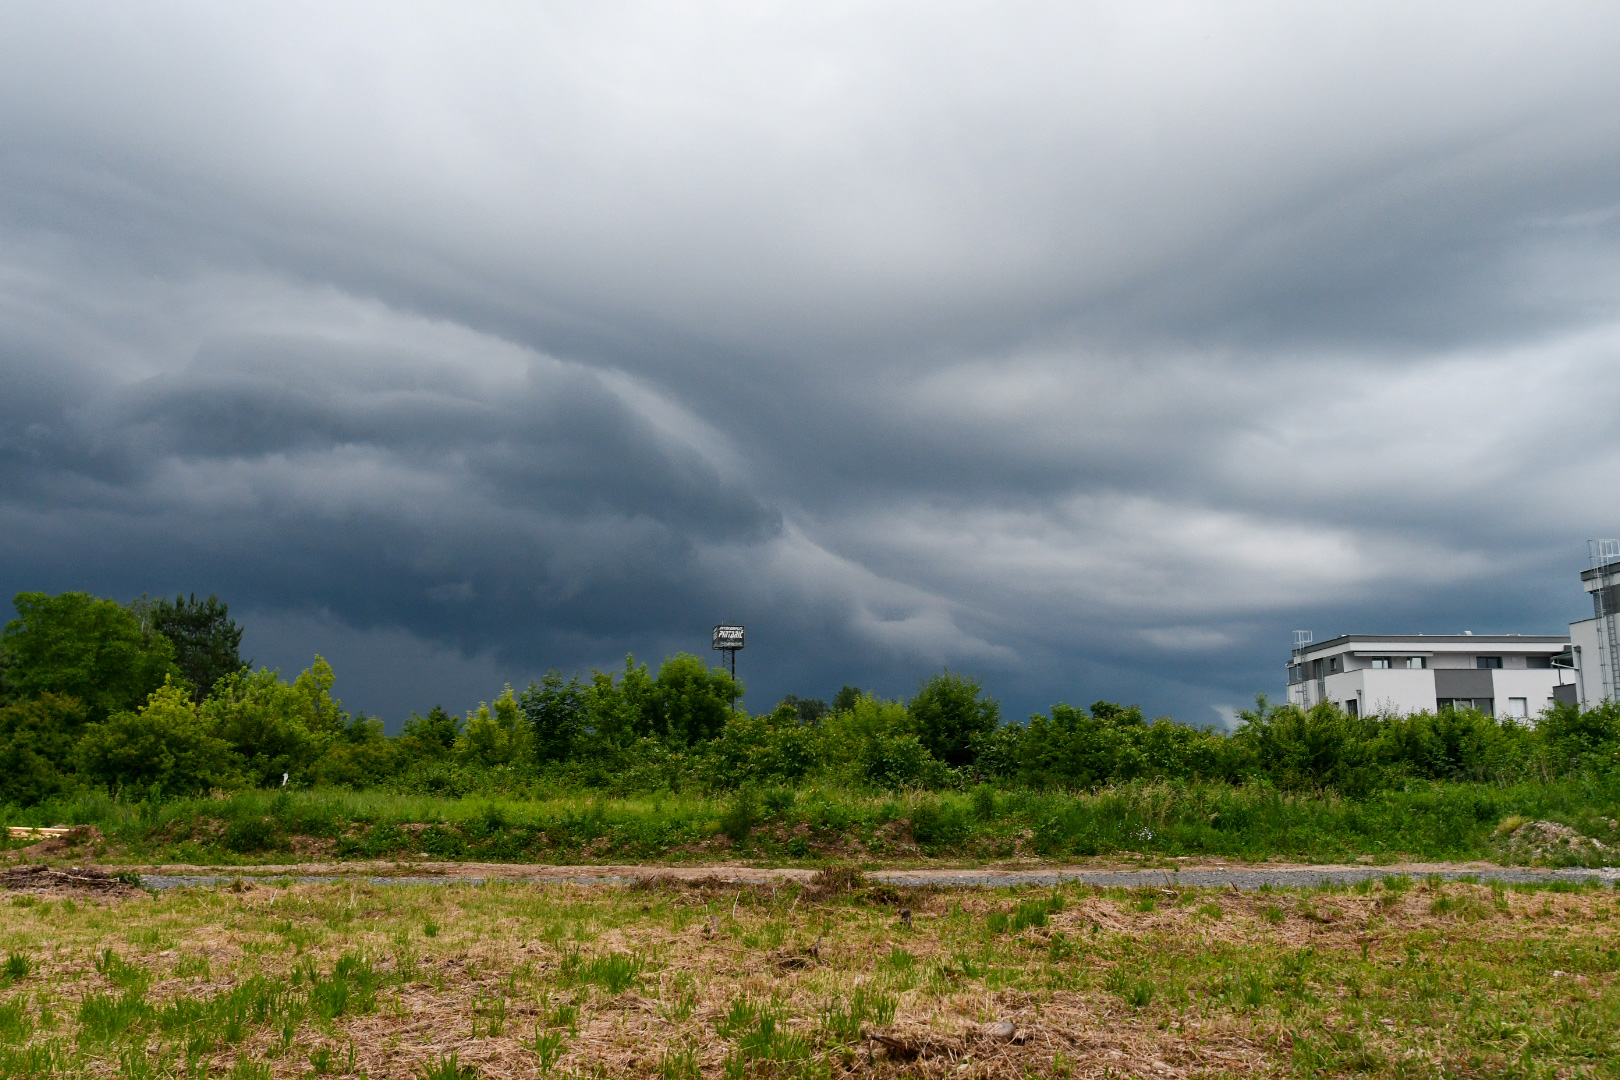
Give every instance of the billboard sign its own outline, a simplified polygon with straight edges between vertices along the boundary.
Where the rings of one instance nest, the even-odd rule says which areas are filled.
[[[744,648],[744,627],[740,625],[722,625],[714,626],[712,634],[712,650],[736,651]]]

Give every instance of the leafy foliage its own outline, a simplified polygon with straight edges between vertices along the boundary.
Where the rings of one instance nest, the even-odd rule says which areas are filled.
[[[188,597],[177,596],[173,601],[138,602],[134,607],[137,615],[173,645],[175,664],[194,689],[194,700],[200,702],[206,698],[218,680],[244,668],[239,652],[243,629],[230,618],[228,606],[213,594],[201,602],[193,594]]]
[[[0,631],[0,653],[3,657],[5,690],[14,699],[31,699],[50,693],[76,698],[83,705],[90,719],[101,720],[116,712],[136,708],[169,677],[181,675],[174,662],[174,648],[167,638],[141,623],[134,613],[113,601],[94,598],[84,593],[65,593],[55,597],[40,593],[19,593],[13,603],[18,615]]]
[[[148,790],[187,793],[229,786],[236,780],[230,746],[214,732],[200,715],[186,685],[167,680],[140,710],[119,712],[102,722],[88,725],[78,747],[79,771],[85,777],[113,789]]]
[[[925,681],[906,706],[915,722],[919,740],[934,758],[953,768],[972,765],[977,758],[979,742],[1000,725],[999,703],[982,697],[982,688],[978,682],[946,671]]]

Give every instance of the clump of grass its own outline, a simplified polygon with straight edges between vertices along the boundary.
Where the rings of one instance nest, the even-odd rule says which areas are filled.
[[[417,1074],[420,1080],[477,1080],[481,1072],[475,1065],[459,1065],[457,1053],[453,1051],[432,1062],[423,1063],[417,1067]]]
[[[1215,902],[1208,902],[1200,904],[1196,910],[1199,915],[1218,921],[1224,918],[1225,911],[1220,904]]]
[[[701,1080],[701,1071],[696,1047],[689,1043],[678,1048],[666,1047],[661,1057],[659,1065],[659,1080]]]
[[[1061,894],[1055,893],[1048,897],[1033,898],[1020,901],[1011,912],[1003,910],[994,910],[984,917],[986,930],[992,935],[999,935],[1010,931],[1015,933],[1033,927],[1041,927],[1046,925],[1052,913],[1061,912],[1064,908],[1065,902]]]
[[[660,1006],[660,1012],[670,1022],[678,1024],[684,1023],[694,1013],[698,998],[694,977],[685,973],[677,973],[669,994],[665,996]]]
[[[550,1010],[547,1021],[550,1026],[560,1028],[566,1028],[572,1033],[576,1033],[579,1015],[579,1008],[577,1004],[571,1003],[559,1003]]]
[[[722,1068],[728,1077],[746,1075],[749,1062],[768,1062],[780,1066],[801,1062],[811,1057],[813,1049],[808,1040],[791,1032],[787,1026],[783,1015],[778,1010],[761,1008],[755,1011],[751,1025],[733,1031],[737,1046],[736,1052],[728,1057]]]
[[[96,970],[115,986],[123,989],[146,988],[151,982],[151,973],[143,966],[126,962],[114,950],[107,948],[101,954],[95,963]]]
[[[1491,917],[1493,907],[1472,894],[1448,894],[1437,896],[1430,904],[1430,913],[1437,916],[1451,915],[1468,922],[1472,922]]]
[[[559,1059],[568,1049],[562,1031],[543,1032],[537,1026],[533,1041],[524,1044],[535,1054],[538,1071],[542,1073],[549,1073]]]
[[[585,958],[575,949],[563,956],[558,981],[564,985],[589,984],[599,986],[608,993],[615,995],[630,989],[638,983],[647,965],[645,957],[638,952],[626,953],[614,952]]]
[[[1261,914],[1263,919],[1268,923],[1277,924],[1284,922],[1285,918],[1285,913],[1282,907],[1276,904],[1267,904],[1262,910]]]
[[[1145,1008],[1151,1003],[1157,991],[1157,987],[1150,979],[1128,971],[1123,967],[1114,967],[1106,977],[1103,985],[1109,992],[1118,996],[1135,1010]]]
[[[834,999],[824,1007],[821,1027],[834,1043],[851,1043],[861,1039],[866,1024],[874,1024],[881,1027],[892,1024],[898,1004],[895,996],[861,985],[848,995]]]
[[[365,958],[349,951],[340,958],[329,973],[322,975],[311,961],[299,969],[295,978],[307,984],[307,993],[310,1009],[320,1019],[328,1021],[344,1015],[362,1015],[375,1011],[378,989],[384,979]]]
[[[1500,837],[1513,833],[1525,824],[1529,823],[1533,819],[1521,814],[1511,814],[1501,820],[1493,831],[1494,835]]]
[[[898,973],[910,972],[916,964],[916,956],[906,949],[899,946],[891,946],[889,953],[880,960],[880,965]]]
[[[836,863],[822,868],[817,871],[804,891],[805,895],[811,899],[822,900],[842,895],[865,887],[866,881],[864,874],[857,867]]]
[[[173,975],[178,978],[198,977],[207,978],[210,973],[209,959],[205,955],[189,953],[181,956],[176,962],[173,968]]]
[[[4,979],[9,983],[26,978],[32,972],[32,964],[29,958],[24,954],[16,952],[9,952],[3,970]]]
[[[82,999],[78,1011],[79,1041],[89,1044],[106,1044],[120,1039],[126,1032],[149,1021],[153,1011],[145,1000],[143,994],[137,991],[128,991],[119,995],[92,993]]]
[[[21,994],[0,1005],[0,1044],[21,1044],[27,1041],[34,1028],[33,1020],[27,1008],[26,1000]]]

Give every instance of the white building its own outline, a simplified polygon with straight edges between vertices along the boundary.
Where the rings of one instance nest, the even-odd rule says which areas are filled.
[[[1593,618],[1571,623],[1573,689],[1562,692],[1559,699],[1577,703],[1583,708],[1589,708],[1607,700],[1620,700],[1615,677],[1620,670],[1620,625],[1620,542],[1612,540],[1590,541],[1592,566],[1581,574],[1583,584],[1593,600]]]
[[[1329,700],[1350,714],[1401,713],[1471,707],[1495,716],[1533,718],[1556,699],[1575,693],[1575,673],[1566,669],[1571,638],[1560,636],[1496,635],[1344,635],[1318,643],[1302,642],[1296,647],[1288,667],[1288,701],[1305,708]],[[1572,689],[1559,691],[1561,683]]]

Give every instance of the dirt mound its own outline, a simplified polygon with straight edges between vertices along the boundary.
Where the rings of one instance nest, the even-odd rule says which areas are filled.
[[[49,837],[34,844],[8,853],[12,857],[19,857],[24,860],[49,857],[66,853],[84,844],[99,844],[104,842],[105,836],[94,826],[82,825],[74,827],[59,835]]]
[[[1587,859],[1608,854],[1612,849],[1600,841],[1582,834],[1572,827],[1555,822],[1534,820],[1519,821],[1510,818],[1498,832],[1499,838],[1504,842],[1508,855],[1531,860],[1545,860],[1551,858]]]
[[[87,893],[117,896],[135,895],[141,891],[129,875],[114,876],[96,867],[75,867],[55,868],[41,864],[10,867],[0,871],[0,889],[32,893],[82,894]]]

